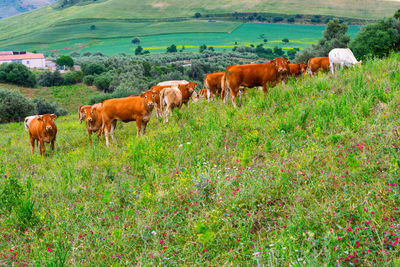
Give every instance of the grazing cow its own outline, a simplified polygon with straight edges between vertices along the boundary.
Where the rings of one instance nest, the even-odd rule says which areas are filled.
[[[197,83],[190,82],[187,84],[182,84],[178,85],[178,89],[181,91],[182,97],[182,104],[184,104],[188,107],[188,103],[192,97],[193,102],[197,101],[197,93],[195,92],[195,88],[197,85]]]
[[[145,130],[148,122],[149,122],[154,105],[154,95],[150,99],[146,94],[142,97],[128,97],[122,98],[110,99],[103,101],[101,107],[100,107],[103,120],[103,127],[106,138],[106,145],[109,146],[109,139],[110,133],[113,140],[115,141],[114,134],[111,130],[112,125],[117,119],[126,123],[132,121],[136,121],[137,133],[138,138],[141,130],[143,136],[145,134]],[[92,107],[92,110],[96,111],[99,107]]]
[[[302,62],[301,63],[295,64],[289,64],[290,74],[288,75],[293,76],[299,76],[303,74],[306,70],[306,63]]]
[[[361,66],[362,61],[357,61],[352,52],[349,48],[334,48],[336,49],[332,49],[329,53],[329,57],[330,69],[333,74],[336,65],[340,65],[342,69],[343,67],[344,66],[348,67],[350,66],[354,67],[356,65]]]
[[[171,111],[176,107],[180,109],[183,103],[182,100],[183,99],[182,95],[181,90],[174,86],[175,87],[169,87],[165,88],[160,92],[161,106],[161,110],[164,111],[164,122],[168,122],[168,116]]]
[[[226,69],[224,76],[224,81],[222,84],[225,94],[224,103],[230,94],[233,106],[236,107],[236,97],[239,92],[239,87],[244,86],[250,88],[258,86],[262,86],[265,94],[267,93],[267,84],[270,86],[274,86],[282,80],[287,75],[289,71],[288,62],[288,58],[277,58],[266,63],[228,66]]]
[[[201,99],[208,98],[208,90],[204,88],[203,88],[199,91],[198,95],[198,99]]]
[[[217,94],[220,95],[221,95],[222,87],[221,80],[222,82],[222,77],[224,76],[224,72],[217,72],[215,73],[210,73],[205,76],[204,81],[204,87],[207,91],[207,98],[208,100],[211,98],[215,99]]]
[[[317,57],[313,58],[310,58],[308,62],[307,69],[307,74],[312,75],[316,73],[320,70],[327,71],[329,68],[329,58],[327,57]]]
[[[89,139],[90,146],[92,146],[92,141],[91,136],[93,132],[98,132],[97,135],[97,139],[99,139],[100,135],[103,134],[103,123],[101,111],[102,103],[97,103],[92,106],[88,105],[84,105],[79,107],[78,111],[79,117],[79,122],[81,123],[86,116],[86,118],[85,122],[86,122]],[[111,128],[111,132],[113,132],[116,127],[116,122],[115,120],[112,124]]]
[[[163,115],[161,109],[160,93],[164,88],[171,87],[169,86],[160,86],[156,85],[158,86],[152,86],[149,91],[151,91],[155,94],[155,98],[154,101],[156,105],[156,117],[161,117]]]
[[[24,119],[24,122],[25,130],[28,131],[30,122],[36,117],[39,115],[32,115],[34,116],[29,116]]]
[[[46,114],[40,115],[34,117],[29,124],[29,128],[28,129],[31,146],[31,150],[32,154],[34,153],[35,141],[39,143],[37,145],[40,153],[43,157],[45,152],[45,147],[44,143],[51,143],[51,149],[54,150],[54,144],[56,139],[57,129],[56,124],[55,126],[54,120],[58,117],[54,114]]]
[[[157,86],[169,86],[167,87],[173,86],[177,86],[181,84],[185,84],[184,85],[189,83],[188,81],[184,80],[174,80],[170,81],[166,81],[158,83]]]

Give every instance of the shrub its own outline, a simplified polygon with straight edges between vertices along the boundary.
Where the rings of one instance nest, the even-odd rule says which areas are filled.
[[[279,22],[284,20],[284,18],[282,17],[277,16],[279,17],[275,17],[273,18],[273,22],[276,22],[274,23]]]
[[[349,46],[354,53],[355,57],[364,59],[368,56],[376,56],[380,57],[387,56],[391,51],[398,50],[400,47],[399,33],[400,29],[400,21],[396,20],[392,18],[389,18],[380,20],[375,23],[364,26],[361,31],[357,34],[350,44]]]
[[[68,114],[68,113],[65,109],[61,108],[59,108],[57,103],[56,102],[50,103],[52,102],[48,102],[42,98],[36,98],[32,100],[34,101],[33,102],[36,106],[37,114],[41,115],[44,114],[55,114],[58,116],[63,116]]]
[[[93,83],[95,76],[93,75],[88,75],[83,78],[83,83],[89,86],[92,86],[93,84]]]
[[[59,66],[66,66],[70,68],[73,67],[74,63],[74,61],[71,57],[66,55],[64,55],[60,56],[60,57],[56,59],[56,64]]]
[[[57,86],[64,84],[64,79],[59,71],[57,70],[52,73],[52,72],[47,70],[45,71],[39,75],[38,79],[38,83],[39,85],[48,87]]]
[[[29,87],[35,87],[36,83],[36,80],[34,74],[25,66],[21,63],[4,63],[0,65],[0,82],[6,83],[10,83]]]
[[[95,62],[97,63],[82,64],[82,70],[85,76],[86,75],[90,75],[101,74],[106,71],[104,64]]]
[[[99,75],[94,78],[93,84],[100,90],[105,91],[103,92],[108,92],[110,87],[110,84],[112,79],[109,75],[103,74],[104,75]]]
[[[82,82],[83,76],[83,72],[81,71],[72,71],[74,72],[69,72],[64,75],[64,83],[65,85],[69,85],[78,83]]]
[[[34,103],[29,99],[23,96],[19,91],[4,89],[0,89],[0,123],[12,122],[21,121],[27,116],[36,114],[36,107]]]
[[[172,53],[177,52],[177,48],[176,45],[172,44],[171,46],[167,47],[167,53]]]

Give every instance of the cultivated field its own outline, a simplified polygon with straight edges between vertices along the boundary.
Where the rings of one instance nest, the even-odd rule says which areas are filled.
[[[80,5],[62,9],[55,9],[49,6],[9,18],[0,20],[0,48],[29,43],[41,43],[45,44],[59,42],[63,40],[144,36],[152,34],[192,32],[230,32],[242,22],[216,22],[211,25],[203,17],[199,20],[193,20],[193,16],[197,12],[204,14],[222,14],[238,12],[261,12],[294,14],[305,13],[309,14],[328,15],[368,19],[375,19],[392,15],[400,6],[399,1],[373,0],[364,0],[350,1],[338,0],[327,2],[312,0],[300,1],[296,0],[282,1],[253,1],[225,0],[216,2],[211,0],[190,2],[179,0],[154,1],[124,0],[109,0],[87,5]],[[98,26],[96,30],[89,30],[92,25]]]
[[[178,30],[171,28],[170,23],[161,23],[157,26],[159,30],[151,32],[151,27],[147,28],[148,35],[140,38],[140,44],[143,48],[152,52],[165,52],[167,47],[173,44],[177,45],[179,50],[183,45],[186,51],[197,51],[202,44],[213,46],[215,50],[230,50],[235,46],[246,45],[263,43],[264,38],[269,41],[263,45],[266,48],[272,48],[276,46],[286,49],[291,49],[295,47],[304,48],[316,43],[321,37],[322,33],[326,26],[324,25],[300,25],[256,23],[247,23],[240,26],[238,23],[230,22],[197,22],[193,21],[194,25],[189,22],[176,22],[177,25],[187,23],[187,25],[180,28],[184,33],[177,33],[167,34],[169,32]],[[28,44],[12,46],[3,48],[4,50],[11,49],[46,51],[50,51],[56,49],[72,47],[80,47],[78,48],[55,51],[54,53],[61,54],[68,54],[72,52],[101,52],[108,55],[114,55],[123,52],[129,54],[134,54],[135,47],[131,42],[133,36],[137,36],[130,31],[125,31],[123,27],[114,32],[115,36],[125,36],[125,38],[95,39],[87,39],[67,40],[63,42],[53,43],[34,44],[30,43],[33,39],[27,40]],[[57,34],[66,38],[77,39],[80,35],[73,34],[65,36],[66,27],[64,30],[39,40],[57,40]],[[359,26],[349,26],[348,34],[353,38],[359,30]],[[283,38],[288,38],[291,42],[285,45],[282,41]],[[103,31],[105,34],[112,29],[103,29],[99,27],[99,31]],[[231,32],[222,32],[227,29],[228,25],[232,27]],[[90,25],[82,26],[86,32]],[[196,29],[197,33],[191,33],[192,29]],[[206,31],[216,31],[212,33]],[[96,34],[96,38],[101,36]]]
[[[400,55],[396,54],[387,59],[366,61],[362,67],[300,80],[292,80],[286,85],[277,85],[264,97],[261,92],[252,90],[240,100],[238,109],[220,102],[200,102],[175,112],[167,125],[152,117],[145,137],[135,138],[135,123],[119,123],[116,132],[117,143],[108,149],[102,140],[89,147],[85,125],[80,125],[76,114],[57,118],[58,132],[55,152],[47,151],[45,157],[30,154],[28,136],[21,123],[0,124],[0,182],[6,193],[0,196],[0,205],[7,209],[0,217],[0,264],[55,265],[128,265],[132,264],[237,265],[332,265],[347,262],[357,265],[399,265],[399,190],[400,139],[398,130],[400,94]],[[15,199],[23,199],[19,207],[11,205]]]

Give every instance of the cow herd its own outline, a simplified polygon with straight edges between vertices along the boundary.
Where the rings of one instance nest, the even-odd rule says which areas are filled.
[[[196,83],[185,81],[168,81],[160,83],[139,95],[133,95],[128,97],[111,99],[92,105],[83,105],[78,108],[79,120],[80,124],[85,118],[90,145],[92,145],[91,135],[95,132],[98,138],[104,133],[107,146],[110,146],[109,137],[115,142],[114,132],[117,120],[124,122],[136,121],[137,136],[145,134],[146,127],[151,117],[154,107],[156,108],[155,117],[163,117],[164,122],[168,122],[168,118],[174,108],[181,108],[183,104],[187,105],[191,99],[194,103],[203,98],[210,100],[220,96],[225,103],[230,95],[232,106],[236,107],[236,98],[240,93],[244,93],[245,88],[261,87],[266,95],[268,87],[272,87],[281,82],[286,80],[288,76],[300,76],[306,73],[312,75],[321,70],[329,70],[333,73],[336,66],[350,66],[361,65],[361,61],[357,61],[350,49],[332,49],[328,57],[311,58],[307,63],[290,64],[288,59],[279,57],[266,63],[239,65],[233,65],[226,67],[225,72],[220,72],[207,74],[204,79],[204,88],[200,90],[198,95],[195,91]],[[57,117],[54,113],[25,117],[25,127],[29,134],[32,154],[36,143],[40,152],[44,156],[45,149],[44,142],[50,143],[53,150],[57,132],[57,128],[54,121]]]

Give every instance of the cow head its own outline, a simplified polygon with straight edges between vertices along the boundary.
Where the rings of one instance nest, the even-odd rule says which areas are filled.
[[[197,85],[197,83],[190,82],[184,86],[188,89],[189,94],[192,95],[193,93],[194,91],[195,93],[195,88]]]
[[[43,128],[44,126],[45,131],[51,131],[53,130],[53,126],[54,124],[53,120],[57,118],[58,117],[54,114],[45,114],[43,115],[39,115],[38,117],[38,121],[43,123]]]
[[[290,62],[288,58],[283,59],[282,57],[279,57],[269,62],[272,63],[274,65],[279,74],[286,74],[290,72],[289,66]]]
[[[79,122],[81,123],[85,117],[85,115],[86,117],[89,111],[90,113],[91,107],[90,105],[83,105],[78,108]]]
[[[91,106],[89,106],[86,110],[86,122],[90,124],[91,123],[95,122],[97,118],[98,115],[99,117],[98,113],[101,109],[102,105],[102,103],[98,103]]]
[[[155,102],[156,94],[157,94],[155,90],[149,90],[144,92],[139,96],[142,97],[145,101],[146,103],[148,108],[153,108],[155,104]]]
[[[306,63],[302,62],[300,63],[298,63],[298,65],[300,68],[300,73],[303,74],[306,70],[306,66],[307,68]]]
[[[361,66],[362,64],[362,60],[361,60],[357,62],[356,65]]]

